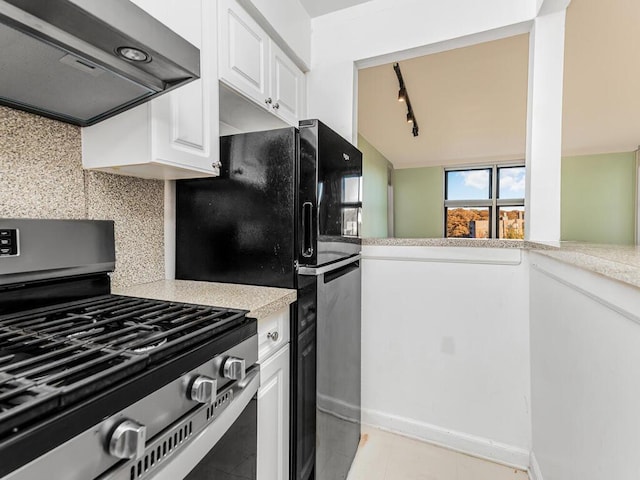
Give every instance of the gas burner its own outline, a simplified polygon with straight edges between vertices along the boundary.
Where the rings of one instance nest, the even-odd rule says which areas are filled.
[[[90,328],[89,330],[83,331],[68,334],[65,338],[72,339],[81,339],[84,337],[93,335],[104,332],[105,328]]]
[[[158,325],[143,324],[131,321],[125,321],[123,325],[126,327],[132,327],[136,329],[131,335],[121,340],[127,342],[123,347],[128,348],[133,352],[138,353],[145,353],[154,349],[167,343],[167,336],[157,336],[158,333],[165,332],[166,329]],[[141,342],[150,342],[145,344],[138,346]]]
[[[244,321],[245,311],[112,295],[105,295],[45,309],[37,309],[15,314],[0,316],[0,376],[0,414],[0,437],[15,426],[69,403],[76,402],[147,368],[169,360],[178,353],[187,351],[236,326]]]

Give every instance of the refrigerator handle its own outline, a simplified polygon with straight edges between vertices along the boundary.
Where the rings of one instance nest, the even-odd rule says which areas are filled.
[[[313,223],[312,221],[313,205],[311,202],[304,202],[302,208],[302,227],[303,233],[302,252],[302,256],[307,258],[312,257],[313,253]]]

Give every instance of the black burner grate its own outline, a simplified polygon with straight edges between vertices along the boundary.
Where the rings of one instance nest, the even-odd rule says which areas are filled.
[[[236,326],[245,317],[246,311],[111,295],[9,315],[0,316],[0,435],[50,411],[78,401],[150,366],[166,360]]]

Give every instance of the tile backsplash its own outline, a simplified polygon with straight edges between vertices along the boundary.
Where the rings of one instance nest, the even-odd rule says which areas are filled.
[[[116,270],[112,277],[112,286],[118,287],[164,279],[164,182],[82,170],[81,129],[75,126],[0,106],[0,217],[27,218],[73,218],[108,219],[115,221],[116,250]]]

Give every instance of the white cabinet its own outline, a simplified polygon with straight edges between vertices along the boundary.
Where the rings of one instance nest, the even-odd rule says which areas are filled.
[[[234,0],[219,0],[219,76],[222,83],[245,97],[264,110],[268,111],[288,124],[297,126],[298,122],[305,114],[304,108],[305,98],[305,75],[295,64],[276,44],[249,14]]]
[[[218,175],[219,146],[218,125],[217,22],[216,2],[209,0],[185,0],[178,2],[167,0],[135,0],[133,1],[201,50],[201,78],[147,103],[83,130],[82,134],[83,150],[83,167],[146,178],[173,179],[188,178]]]
[[[266,361],[270,356],[289,342],[290,338],[289,312],[286,308],[285,310],[281,310],[262,319],[258,323],[258,338],[259,350],[258,357],[260,363]]]
[[[305,76],[275,43],[271,42],[270,55],[270,67],[272,108],[288,123],[297,126],[298,122],[303,116],[303,104],[305,96]]]
[[[290,374],[289,365],[289,345],[288,343],[261,366],[261,383],[258,393],[258,437],[257,460],[257,479],[262,480],[285,480],[289,478],[289,378]]]
[[[284,309],[258,321],[259,362],[261,379],[258,395],[258,431],[257,460],[257,480],[287,480],[289,476],[289,453],[290,379],[289,312],[288,307]]]
[[[269,37],[253,19],[240,7],[231,0],[219,0],[219,75],[221,79],[249,98],[258,103],[266,102],[270,94],[268,85],[270,81],[268,68],[269,52]]]

